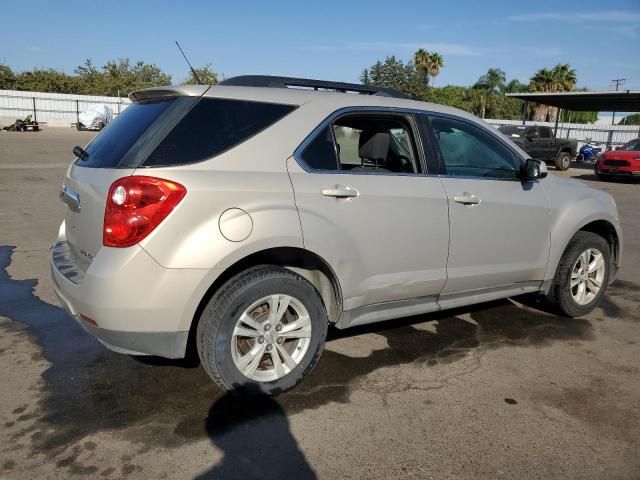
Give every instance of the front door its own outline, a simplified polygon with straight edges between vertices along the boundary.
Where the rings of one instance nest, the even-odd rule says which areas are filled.
[[[300,217],[305,247],[329,262],[341,284],[344,310],[385,302],[433,297],[433,306],[437,310],[436,297],[445,285],[449,235],[447,199],[440,178],[425,176],[414,138],[416,134],[411,117],[400,114],[367,112],[344,115],[318,129],[315,133],[287,163]]]
[[[496,135],[467,121],[447,116],[431,116],[431,127],[446,173],[441,178],[448,197],[450,224],[450,249],[447,269],[448,279],[442,295],[465,292],[507,289],[516,284],[535,285],[543,280],[548,260],[550,244],[550,211],[541,181],[522,182],[519,178],[520,159]]]

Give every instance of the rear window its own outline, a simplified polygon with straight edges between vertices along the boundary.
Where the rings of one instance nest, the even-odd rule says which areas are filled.
[[[176,98],[171,98],[160,101],[135,103],[128,107],[96,137],[92,140],[85,150],[89,154],[86,161],[78,161],[78,165],[83,167],[106,168],[116,168],[125,155],[148,128],[172,103]]]
[[[279,120],[296,108],[296,106],[249,101],[222,99],[212,99],[202,98],[160,143],[146,160],[143,166],[165,166],[192,163],[217,155],[241,143]]]

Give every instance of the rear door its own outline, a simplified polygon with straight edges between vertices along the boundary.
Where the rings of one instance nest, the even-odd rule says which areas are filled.
[[[383,111],[342,115],[321,125],[287,162],[302,226],[305,247],[328,261],[340,280],[345,310],[378,303],[409,299],[423,299],[426,303],[432,296],[433,307],[437,309],[436,298],[445,284],[449,234],[446,195],[440,180],[424,172],[417,142],[418,136],[411,116]]]
[[[435,143],[444,168],[441,178],[448,197],[450,224],[450,245],[447,272],[448,277],[440,304],[446,308],[446,296],[453,298],[458,294],[474,295],[519,284],[537,288],[546,270],[550,241],[550,211],[544,190],[539,181],[521,182],[518,177],[520,165],[515,153],[493,133],[470,121],[455,117],[434,114],[429,117]]]

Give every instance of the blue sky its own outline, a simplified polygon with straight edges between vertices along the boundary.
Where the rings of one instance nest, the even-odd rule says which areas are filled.
[[[579,85],[598,90],[609,89],[612,78],[627,78],[626,88],[640,89],[640,0],[624,0],[608,3],[601,0],[515,2],[485,1],[327,1],[210,1],[170,2],[159,0],[134,2],[54,1],[3,2],[0,18],[1,31],[0,60],[17,70],[51,66],[70,73],[89,56],[99,66],[109,59],[124,57],[155,63],[179,81],[188,71],[173,42],[178,39],[193,63],[199,65],[211,62],[216,70],[230,76],[247,73],[276,74],[357,82],[363,68],[392,53],[405,60],[419,47],[441,52],[446,64],[435,85],[453,84],[470,85],[490,67],[503,68],[508,77],[526,81],[536,69],[567,62],[577,70]]]

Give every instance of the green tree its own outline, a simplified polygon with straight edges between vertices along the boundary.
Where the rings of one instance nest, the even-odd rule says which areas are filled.
[[[62,93],[70,94],[79,92],[79,78],[51,69],[32,69],[34,70],[21,72],[15,75],[14,89],[24,91],[32,91]]]
[[[199,79],[202,85],[214,85],[218,83],[218,74],[213,70],[211,62],[200,68],[194,68]],[[182,84],[187,85],[194,85],[200,83],[193,77],[193,72],[189,71],[188,77],[184,80],[183,80]]]
[[[363,84],[368,85],[390,88],[398,90],[415,99],[422,99],[426,97],[427,87],[422,76],[418,71],[412,62],[406,64],[394,56],[386,57],[384,62],[379,61],[370,67],[363,70],[360,79]]]
[[[520,93],[527,92],[529,89],[528,85],[525,84],[516,79],[513,79],[504,85],[503,92],[506,93]]]
[[[628,115],[620,120],[618,123],[620,125],[640,125],[640,113],[636,113],[634,114]]]
[[[0,89],[6,89],[4,90],[14,89],[15,85],[15,76],[12,70],[9,66],[4,64],[0,64]]]

